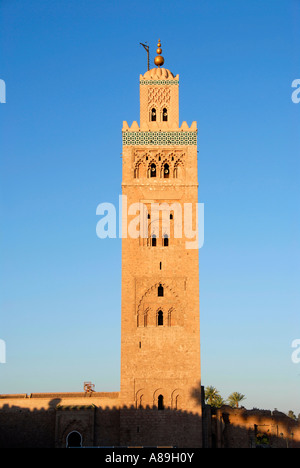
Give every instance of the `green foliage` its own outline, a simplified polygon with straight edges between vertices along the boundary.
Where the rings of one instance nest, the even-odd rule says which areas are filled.
[[[205,400],[210,406],[218,408],[225,404],[225,400],[223,400],[223,399],[216,388],[212,386],[207,386],[209,387],[205,387]]]
[[[226,401],[219,395],[217,395],[214,400],[213,405],[214,407],[219,408],[226,404]]]
[[[220,408],[222,406],[226,404],[226,400],[224,400],[217,389],[213,386],[209,386],[205,387],[205,402],[209,405],[216,408]],[[240,402],[245,399],[245,395],[242,394],[238,392],[233,392],[228,398],[227,402],[230,406],[235,408],[239,407],[239,402]]]
[[[228,398],[228,402],[229,406],[237,408],[239,407],[239,403],[243,400],[245,399],[245,395],[242,394],[238,392],[233,392]]]

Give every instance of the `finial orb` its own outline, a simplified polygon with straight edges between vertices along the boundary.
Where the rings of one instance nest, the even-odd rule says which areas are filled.
[[[155,57],[154,61],[155,65],[160,66],[162,66],[164,63],[164,58],[162,56],[158,56],[156,57]]]
[[[154,62],[158,67],[162,66],[164,63],[164,59],[161,55],[162,52],[160,39],[159,38],[157,46],[158,46],[156,53],[157,51],[158,56],[155,57]]]

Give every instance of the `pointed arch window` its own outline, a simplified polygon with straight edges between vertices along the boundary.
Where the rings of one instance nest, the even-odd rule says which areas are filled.
[[[170,168],[169,170],[169,166],[166,162],[164,165],[163,172],[163,177],[165,178],[169,178]]]
[[[156,121],[156,109],[154,108],[152,108],[150,114],[150,120],[152,121]]]
[[[167,108],[163,108],[162,115],[162,120],[164,121],[168,121],[168,113]]]
[[[163,326],[163,311],[161,310],[159,310],[157,314],[157,325],[159,326]]]
[[[164,400],[163,395],[160,394],[158,397],[158,410],[164,410]]]
[[[160,284],[158,287],[158,296],[163,297],[164,295],[164,289],[162,285]]]
[[[150,167],[150,177],[156,177],[156,166],[153,162]]]
[[[154,233],[151,238],[151,244],[152,246],[156,246],[157,245],[157,241],[156,236]]]

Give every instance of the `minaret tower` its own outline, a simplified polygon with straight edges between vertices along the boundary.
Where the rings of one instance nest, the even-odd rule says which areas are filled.
[[[188,446],[192,447],[201,446],[200,345],[199,302],[199,274],[198,251],[195,233],[198,196],[197,163],[197,127],[194,121],[189,128],[185,121],[179,127],[179,76],[162,67],[164,63],[160,40],[154,62],[156,66],[140,76],[140,125],[134,121],[130,127],[123,121],[122,137],[123,141],[123,174],[122,185],[123,205],[121,341],[121,405],[128,410],[121,412],[121,444],[128,444]],[[178,422],[184,414],[184,422]]]

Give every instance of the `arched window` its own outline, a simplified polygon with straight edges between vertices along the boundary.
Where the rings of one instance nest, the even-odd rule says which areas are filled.
[[[150,117],[151,121],[156,121],[156,109],[154,108],[151,109]]]
[[[160,309],[160,311],[158,311],[157,318],[157,325],[159,326],[163,326],[163,313]]]
[[[156,165],[153,163],[152,162],[150,169],[150,177],[156,177]]]
[[[163,246],[168,246],[169,244],[169,240],[168,235],[164,235],[163,242]]]
[[[164,164],[163,175],[164,178],[169,178],[169,172],[170,174],[169,165],[167,164],[168,163]]]
[[[158,296],[161,296],[161,298],[164,294],[164,289],[162,285],[160,284],[158,287]]]
[[[163,395],[160,394],[158,397],[158,410],[164,410],[164,402]]]
[[[151,238],[151,244],[152,246],[156,246],[156,241],[157,243],[156,236],[154,233]]]
[[[162,112],[162,120],[164,121],[168,121],[168,113],[166,108],[164,108]]]
[[[76,431],[74,431],[68,434],[66,444],[67,448],[75,448],[82,447],[82,437],[80,433]]]

